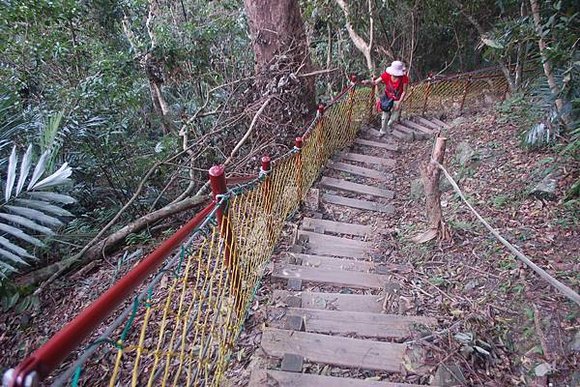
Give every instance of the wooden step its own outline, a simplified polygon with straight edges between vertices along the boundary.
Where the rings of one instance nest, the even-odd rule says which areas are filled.
[[[396,163],[394,159],[387,159],[359,154],[353,153],[341,153],[340,156],[341,159],[346,160],[360,162],[368,164],[376,165],[380,165],[390,167],[394,167]]]
[[[355,144],[369,146],[388,150],[392,151],[396,151],[398,150],[398,146],[394,144],[382,142],[371,141],[358,138],[354,140]]]
[[[388,338],[402,339],[410,337],[414,326],[436,326],[437,319],[420,316],[409,316],[363,312],[355,312],[287,307],[289,308],[269,308],[268,314],[276,318],[270,320],[271,326],[284,329],[287,325],[286,319],[296,316],[304,318],[304,327],[306,332],[331,334],[354,335],[359,337]]]
[[[430,128],[435,131],[439,131],[441,128],[440,126],[433,122],[428,120],[423,117],[419,116],[414,117],[422,124],[427,127]]]
[[[300,279],[306,282],[315,282],[337,286],[343,286],[352,288],[369,289],[382,289],[389,281],[386,275],[373,274],[369,273],[352,272],[341,270],[333,270],[316,268],[305,266],[286,264],[275,264],[272,274],[273,278],[287,279],[294,278]]]
[[[350,182],[345,180],[328,177],[324,176],[321,180],[320,184],[324,186],[336,189],[341,190],[357,193],[358,194],[369,195],[386,198],[387,199],[394,199],[394,192],[389,190],[379,188],[372,186]]]
[[[334,256],[356,258],[366,258],[371,251],[373,246],[367,242],[363,242],[346,239],[323,234],[311,233],[316,235],[310,237],[307,245],[307,249],[309,254],[317,255]],[[306,231],[299,231],[299,235],[305,235]],[[349,243],[348,241],[352,241],[354,243]],[[364,245],[359,243],[367,243]]]
[[[289,253],[289,255],[301,261],[301,265],[317,268],[336,270],[340,270],[360,272],[372,272],[376,266],[375,262],[353,259],[336,258],[325,256],[313,255],[307,254]]]
[[[399,131],[405,134],[408,141],[427,139],[431,136],[422,132],[419,132],[409,127],[404,126],[400,124],[395,124],[393,127],[394,129]]]
[[[328,194],[323,194],[321,198],[325,202],[359,209],[392,214],[395,212],[395,207],[389,204],[384,204],[373,201],[369,201],[360,199],[355,199],[343,197],[338,195]]]
[[[429,119],[431,120],[431,121],[447,129],[451,129],[451,126],[446,123],[445,122],[438,119],[438,118],[433,117]]]
[[[306,291],[297,293],[284,290],[274,290],[273,297],[274,304],[279,302],[290,305],[289,297],[299,297],[301,302],[300,306],[304,308],[313,309],[321,309],[345,311],[373,313],[384,313],[383,305],[384,299],[384,295],[369,295],[351,294],[333,293],[311,292]]]
[[[330,161],[327,166],[338,171],[345,172],[361,176],[375,179],[386,182],[392,179],[392,174],[388,174],[383,172],[372,169],[367,168],[345,163],[342,162]]]
[[[423,133],[429,136],[433,136],[434,135],[434,131],[421,125],[420,125],[409,120],[406,120],[402,122],[403,125],[415,130],[416,131]]]
[[[413,141],[413,134],[410,134],[402,132],[396,129],[391,132],[391,134],[392,136],[400,140],[405,141]]]
[[[357,379],[342,377],[326,376],[314,374],[309,374],[271,370],[254,369],[251,374],[249,385],[251,387],[275,386],[280,387],[366,387],[425,387],[420,385],[371,380]]]
[[[338,222],[329,220],[317,219],[306,217],[302,219],[301,226],[302,229],[314,231],[316,229],[322,229],[326,233],[331,233],[351,235],[362,236],[370,235],[373,229],[369,226],[357,224]]]
[[[298,236],[304,239],[308,239],[308,244],[332,244],[349,247],[357,247],[363,250],[370,250],[374,247],[371,243],[363,241],[342,237],[324,234],[310,231],[302,230],[298,230]]]
[[[287,353],[295,354],[304,357],[306,361],[347,367],[394,372],[401,372],[402,363],[406,348],[405,344],[390,343],[325,335],[305,332],[282,330],[271,328],[264,328],[261,343],[262,348],[269,356],[281,358]]]

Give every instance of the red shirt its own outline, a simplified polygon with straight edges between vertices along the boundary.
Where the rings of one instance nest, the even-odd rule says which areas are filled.
[[[389,99],[397,101],[400,99],[402,92],[403,94],[403,86],[409,83],[409,79],[407,75],[404,75],[398,78],[397,81],[393,82],[390,74],[385,72],[381,74],[381,78],[385,86],[385,93]]]

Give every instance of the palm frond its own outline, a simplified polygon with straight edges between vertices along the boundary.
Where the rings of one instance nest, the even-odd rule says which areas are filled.
[[[45,176],[51,154],[49,150],[44,151],[33,169],[33,157],[32,146],[29,146],[22,157],[20,168],[17,168],[18,158],[15,146],[5,163],[1,164],[6,170],[5,174],[6,178],[4,197],[4,203],[0,203],[0,279],[5,278],[17,271],[19,266],[26,264],[35,258],[27,246],[43,247],[44,243],[38,235],[49,236],[56,234],[54,230],[64,224],[58,217],[67,217],[73,215],[62,207],[62,205],[74,203],[75,199],[67,195],[48,191],[53,188],[69,181],[72,171],[68,164],[64,163],[57,171]]]

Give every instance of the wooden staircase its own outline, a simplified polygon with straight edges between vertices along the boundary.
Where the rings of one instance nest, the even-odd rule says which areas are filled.
[[[436,133],[442,130],[451,128],[448,124],[436,118],[427,118],[416,116],[409,119],[406,119],[394,124],[392,128],[393,129],[390,135],[396,139],[404,141],[411,141],[428,139],[434,137]],[[371,135],[378,138],[380,135],[379,130],[373,129],[366,131]]]
[[[372,371],[385,375],[404,373],[412,373],[426,367],[408,367],[412,346],[405,343],[417,330],[428,331],[437,326],[437,320],[432,317],[394,314],[388,307],[393,298],[398,298],[399,285],[391,280],[390,271],[401,269],[400,265],[390,264],[379,258],[370,239],[378,234],[371,225],[337,221],[332,214],[348,211],[364,213],[366,219],[393,215],[396,208],[389,202],[394,198],[392,169],[397,165],[394,156],[398,148],[396,141],[404,131],[396,131],[386,138],[372,138],[377,130],[371,129],[362,133],[371,139],[358,139],[350,150],[342,153],[330,163],[318,185],[323,210],[303,219],[297,232],[295,244],[286,255],[286,261],[275,264],[271,277],[284,283],[285,289],[274,290],[272,304],[267,310],[268,322],[261,337],[261,347],[268,357],[281,360],[277,369],[253,369],[249,386],[302,386],[375,387],[414,386],[409,384],[341,376],[333,376],[303,373],[305,363],[334,367],[347,370]],[[402,124],[409,132],[433,135],[444,124],[422,119],[414,122],[415,126],[404,120]]]

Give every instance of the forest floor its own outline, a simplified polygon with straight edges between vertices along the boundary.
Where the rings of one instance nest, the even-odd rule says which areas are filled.
[[[430,158],[433,141],[400,142],[396,169],[392,171],[396,180],[394,204],[398,211],[392,216],[383,215],[375,226],[393,231],[374,238],[387,263],[405,265],[412,269],[394,274],[393,279],[401,283],[401,299],[408,313],[449,317],[439,330],[425,342],[435,361],[430,367],[433,374],[439,364],[458,364],[461,368],[467,385],[505,386],[510,385],[553,386],[574,386],[580,384],[580,309],[519,261],[489,233],[445,182],[441,183],[443,213],[452,235],[450,240],[417,244],[409,240],[427,228],[424,196],[421,189],[419,166]],[[442,134],[448,138],[445,164],[472,205],[502,236],[515,245],[534,262],[560,281],[577,291],[580,284],[580,207],[578,201],[563,202],[566,189],[580,177],[578,165],[566,164],[557,188],[558,200],[543,202],[528,196],[529,192],[556,163],[556,155],[550,151],[529,151],[520,147],[517,124],[494,110],[484,112],[446,120],[453,127]],[[271,298],[272,289],[285,286],[266,275],[242,334],[228,375],[231,385],[244,385],[252,368],[278,364],[264,364],[264,355],[259,348],[261,329],[267,321],[266,306],[274,304]],[[383,375],[345,375],[343,371],[326,367],[319,372],[335,376],[349,376],[402,382]],[[336,221],[367,224],[367,220],[344,211]],[[281,261],[291,241],[284,240],[272,261]],[[297,223],[301,216],[308,216],[308,210],[304,209],[293,221]],[[429,382],[407,379],[411,383]]]
[[[376,227],[393,230],[383,236],[377,235],[379,245],[389,263],[407,265],[413,269],[394,277],[401,285],[402,297],[412,310],[420,308],[423,315],[448,316],[445,326],[431,337],[428,344],[438,363],[460,364],[468,385],[540,385],[571,386],[580,384],[580,309],[518,261],[488,233],[447,184],[443,184],[442,206],[445,219],[452,233],[451,240],[415,244],[409,239],[426,229],[424,199],[417,183],[420,164],[428,160],[433,141],[400,142],[395,175],[395,215],[384,217]],[[579,201],[563,202],[564,192],[579,176],[578,165],[567,165],[559,182],[557,201],[542,202],[528,196],[529,190],[543,177],[542,173],[555,163],[556,156],[550,151],[526,151],[519,146],[517,125],[491,110],[447,121],[454,125],[443,135],[448,138],[445,164],[472,204],[491,225],[548,273],[577,291],[580,284]],[[3,371],[36,347],[105,289],[132,264],[128,263],[119,271],[115,262],[100,267],[86,275],[55,282],[46,289],[35,312],[23,314],[5,313],[0,316],[0,365]],[[265,319],[264,307],[270,303],[270,290],[275,286],[266,275],[241,335],[228,372],[229,380],[240,386],[249,376],[248,368],[259,346],[261,329]],[[289,245],[292,227],[289,222],[286,237],[277,248],[276,261]],[[342,222],[365,223],[360,219],[349,219],[346,211]],[[302,214],[298,213],[293,220],[297,222]]]

